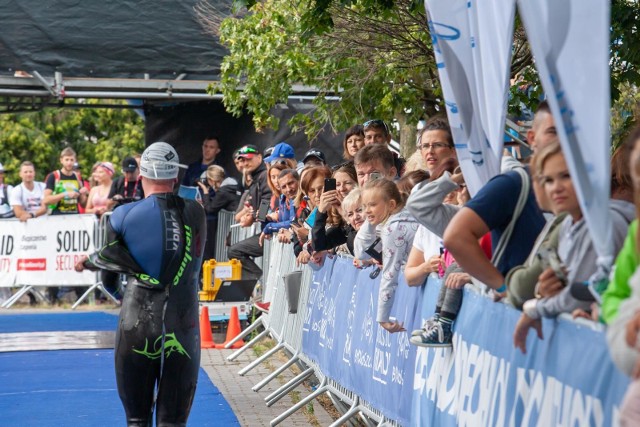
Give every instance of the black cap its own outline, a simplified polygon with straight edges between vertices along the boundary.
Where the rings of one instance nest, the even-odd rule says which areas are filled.
[[[302,162],[304,163],[311,157],[315,157],[322,161],[322,162],[326,164],[326,158],[324,154],[324,153],[317,149],[310,149],[305,155]]]
[[[248,158],[248,159],[252,158],[256,155],[260,154],[256,146],[252,145],[245,145],[239,149],[235,155],[235,158]]]
[[[125,172],[133,172],[138,168],[138,164],[134,157],[127,157],[123,160],[122,165],[122,170]]]

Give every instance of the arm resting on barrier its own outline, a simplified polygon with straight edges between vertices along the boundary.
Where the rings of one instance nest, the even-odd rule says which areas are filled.
[[[480,216],[471,209],[465,207],[459,211],[457,215],[452,219],[444,234],[444,246],[451,252],[458,263],[467,273],[494,289],[500,288],[504,282],[504,277],[491,262],[484,253],[478,242],[480,238],[490,231]]]
[[[362,260],[371,258],[371,256],[366,253],[366,249],[370,247],[377,238],[376,233],[376,226],[372,225],[366,219],[357,233],[354,242],[354,256],[357,258]]]

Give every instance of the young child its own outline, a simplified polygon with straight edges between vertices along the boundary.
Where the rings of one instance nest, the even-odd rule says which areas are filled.
[[[405,330],[402,322],[391,320],[389,316],[393,303],[399,275],[408,257],[418,225],[417,221],[404,207],[405,202],[393,181],[382,178],[368,181],[364,186],[362,193],[362,200],[366,220],[357,235],[354,244],[356,257],[360,259],[372,258],[365,251],[376,241],[376,237],[379,233],[382,251],[382,278],[380,283],[378,304],[377,319],[381,326],[390,332],[399,332]]]

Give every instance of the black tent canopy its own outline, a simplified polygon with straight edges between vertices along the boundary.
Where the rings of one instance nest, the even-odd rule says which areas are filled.
[[[199,0],[109,0],[5,0],[0,2],[0,66],[3,74],[20,70],[28,72],[37,71],[43,75],[53,75],[56,71],[70,77],[113,78],[144,78],[145,74],[155,79],[174,79],[182,75],[188,79],[211,80],[218,76],[220,63],[225,52],[212,35],[207,33],[198,20],[196,9]],[[228,9],[230,0],[211,0],[220,12]]]
[[[291,134],[285,122],[293,113],[312,109],[310,102],[316,94],[314,88],[299,86],[292,88],[293,95],[273,113],[282,118],[281,128],[262,134],[256,134],[249,116],[234,118],[224,111],[220,95],[210,95],[205,91],[208,85],[219,78],[220,67],[225,51],[216,38],[205,29],[199,18],[199,11],[214,12],[220,19],[230,14],[231,0],[0,0],[0,100],[1,112],[32,111],[48,106],[87,107],[84,99],[118,99],[137,100],[128,104],[132,108],[143,108],[145,115],[147,141],[165,140],[179,147],[187,162],[198,158],[202,138],[211,134],[221,135],[224,152],[230,153],[241,144],[253,143],[262,148],[285,139],[295,146],[300,156],[309,147],[303,134]],[[338,158],[341,147],[332,132],[325,132],[318,140],[332,160]],[[91,104],[96,107],[113,105]]]

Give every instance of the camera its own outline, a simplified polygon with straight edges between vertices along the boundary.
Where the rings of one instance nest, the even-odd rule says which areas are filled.
[[[551,268],[560,281],[566,286],[567,283],[566,268],[564,264],[561,260],[555,249],[542,245],[538,251],[537,256],[540,260],[544,269]]]

